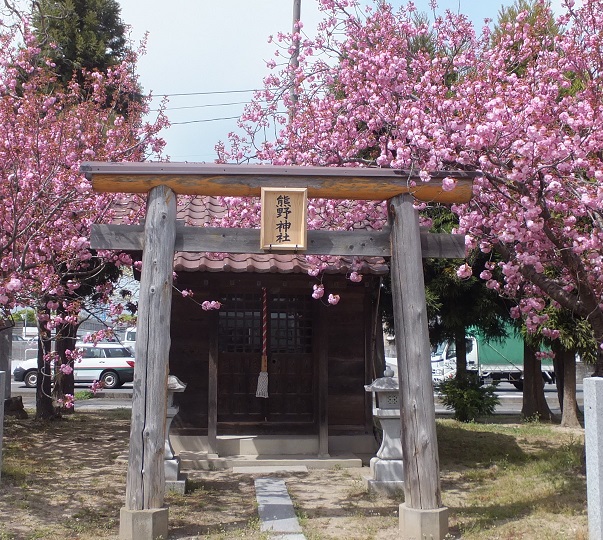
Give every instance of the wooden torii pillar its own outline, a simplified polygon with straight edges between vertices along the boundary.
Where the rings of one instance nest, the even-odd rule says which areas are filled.
[[[465,255],[462,236],[421,234],[413,199],[429,202],[456,203],[468,202],[471,198],[473,173],[434,172],[429,183],[423,183],[416,175],[389,169],[219,165],[167,163],[105,163],[91,162],[82,164],[81,169],[91,181],[95,190],[104,192],[149,193],[145,226],[93,226],[92,247],[99,249],[143,249],[143,264],[140,288],[130,448],[125,504],[120,517],[120,538],[130,540],[167,538],[168,510],[164,506],[164,484],[163,459],[170,332],[173,251],[259,253],[259,230],[177,227],[175,194],[219,196],[259,196],[261,187],[306,187],[310,198],[370,200],[389,200],[391,232],[352,232],[308,231],[308,248],[304,254],[373,256],[392,256],[391,272],[399,375],[405,488],[405,503],[400,506],[400,532],[403,539],[421,538],[444,539],[448,526],[447,508],[442,508],[429,344],[422,263],[422,256],[456,257]],[[456,178],[454,190],[443,191],[442,180],[447,177]],[[320,433],[320,446],[324,451],[327,433]]]

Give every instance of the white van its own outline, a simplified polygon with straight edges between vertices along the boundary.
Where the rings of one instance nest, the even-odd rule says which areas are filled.
[[[100,381],[105,389],[113,389],[133,380],[135,359],[130,349],[117,343],[100,343],[96,344],[77,342],[76,347],[82,352],[82,358],[74,363],[74,380],[75,384]],[[26,387],[32,388],[36,387],[38,375],[37,358],[22,362],[13,372],[14,382],[24,382]]]

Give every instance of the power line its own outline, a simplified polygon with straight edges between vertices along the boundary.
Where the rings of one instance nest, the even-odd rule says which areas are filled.
[[[155,94],[154,98],[155,97],[168,97],[185,96],[208,95],[226,94],[237,93],[246,93],[260,91],[257,89],[247,89],[245,90],[229,90],[221,91],[199,92],[182,93],[164,94]]]
[[[195,120],[179,122],[170,122],[170,125],[180,125],[187,124],[200,123],[216,121],[223,120],[240,119],[240,114],[239,116],[225,117],[199,120]]]
[[[201,123],[217,121],[223,120],[240,119],[241,115],[237,116],[225,117],[198,120],[194,120],[179,122],[170,122],[170,125],[180,125],[197,123]],[[276,111],[272,114],[286,114],[286,112],[282,111]]]
[[[235,102],[225,103],[207,104],[191,106],[167,107],[162,110],[178,110],[189,109],[202,108],[211,107],[224,106],[241,105],[245,105],[250,102],[246,101],[244,102]],[[150,112],[155,112],[159,111],[159,109],[151,109]]]

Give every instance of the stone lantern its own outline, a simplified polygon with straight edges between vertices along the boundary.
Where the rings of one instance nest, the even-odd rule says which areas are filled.
[[[174,392],[184,392],[187,385],[172,375],[168,375],[168,386],[167,411],[165,429],[165,440],[164,461],[165,483],[166,490],[171,490],[184,495],[186,479],[180,473],[180,458],[175,455],[170,441],[169,432],[171,424],[173,419],[179,411],[179,407],[173,404]]]
[[[377,419],[382,429],[382,442],[376,456],[371,459],[370,464],[371,477],[367,479],[368,491],[389,494],[394,494],[402,490],[404,486],[403,477],[403,467],[401,437],[401,427],[399,393],[399,386],[397,380],[393,378],[394,371],[387,367],[382,378],[378,378],[369,385],[365,385],[365,391],[373,393],[373,417]]]

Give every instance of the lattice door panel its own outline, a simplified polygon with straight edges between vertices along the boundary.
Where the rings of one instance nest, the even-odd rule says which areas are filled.
[[[267,337],[269,399],[255,398],[258,377],[261,367],[262,335],[262,301],[260,292],[223,296],[219,319],[218,343],[219,347],[218,370],[218,419],[222,422],[308,423],[314,421],[314,360],[313,356],[311,298],[303,296],[268,295],[268,320]]]

